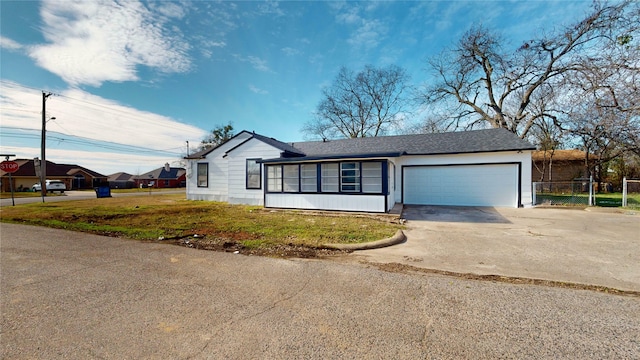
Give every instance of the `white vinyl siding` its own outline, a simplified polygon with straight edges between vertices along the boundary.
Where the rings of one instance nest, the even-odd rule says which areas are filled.
[[[282,168],[278,165],[273,166],[267,166],[267,191],[276,192],[282,192]]]
[[[317,164],[300,164],[301,188],[301,192],[317,192]]]
[[[362,193],[382,193],[382,163],[378,162],[362,162]]]
[[[283,192],[299,192],[299,167],[296,163],[296,165],[283,165]]]
[[[339,165],[336,163],[321,164],[321,173],[322,171],[321,182],[322,192],[339,192]]]
[[[246,189],[246,159],[273,158],[280,156],[281,150],[254,138],[247,141],[238,146],[234,149],[227,152],[226,158],[229,164],[228,181],[229,197],[228,202],[234,204],[262,205],[264,202],[264,191],[261,185],[261,189]]]
[[[318,193],[314,194],[306,193],[291,194],[283,193],[267,193],[265,196],[265,206],[273,208],[306,209],[316,209],[346,211],[373,212],[383,213],[387,211],[385,208],[385,200],[386,196],[383,195],[363,194],[355,196],[351,194],[328,194]]]

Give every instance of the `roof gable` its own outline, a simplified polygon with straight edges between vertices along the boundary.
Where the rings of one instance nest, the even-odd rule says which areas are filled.
[[[225,156],[226,156],[233,151],[253,139],[255,139],[282,151],[282,157],[294,157],[296,156],[301,157],[306,155],[304,153],[290,144],[279,141],[274,138],[270,138],[259,134],[242,131],[251,135],[251,136],[237,145],[225,152]]]
[[[185,159],[202,159],[217,149],[227,144],[231,141],[243,136],[251,135],[251,133],[245,130],[243,130],[226,141],[213,147],[207,148],[197,152],[185,157]]]

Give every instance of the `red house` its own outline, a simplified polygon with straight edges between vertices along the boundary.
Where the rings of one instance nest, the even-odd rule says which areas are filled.
[[[136,187],[170,188],[186,187],[186,170],[183,168],[165,166],[134,177]]]

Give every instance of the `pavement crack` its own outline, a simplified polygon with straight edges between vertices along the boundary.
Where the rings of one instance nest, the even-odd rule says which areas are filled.
[[[267,312],[275,308],[279,304],[292,299],[296,297],[308,287],[310,280],[307,280],[302,287],[289,296],[285,297],[273,302],[269,306],[258,312],[246,316],[236,320],[243,321],[258,316]]]

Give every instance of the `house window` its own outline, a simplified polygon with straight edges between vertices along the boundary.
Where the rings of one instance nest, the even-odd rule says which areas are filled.
[[[382,161],[370,161],[364,162],[351,161],[347,162],[325,163],[311,163],[287,165],[266,165],[267,192],[304,193],[343,193],[382,194],[385,183],[382,178],[384,167]]]
[[[341,192],[360,192],[360,169],[359,167],[360,163],[356,162],[344,162],[340,164],[340,180],[341,178],[340,188]]]
[[[197,166],[197,186],[200,187],[208,187],[208,163],[198,163]]]
[[[335,163],[323,163],[321,166],[321,188],[322,192],[339,192],[339,164]]]
[[[164,180],[164,187],[169,187],[170,183],[170,181],[168,180]]]
[[[283,192],[299,192],[299,167],[296,163],[296,165],[283,165]]]
[[[246,159],[246,189],[261,189],[261,164],[257,161],[261,159]]]
[[[303,192],[317,192],[317,164],[300,164],[301,190]]]
[[[382,162],[362,162],[362,193],[382,193]]]
[[[271,166],[267,166],[267,191],[272,192],[282,192],[282,167],[279,165],[273,165]]]

